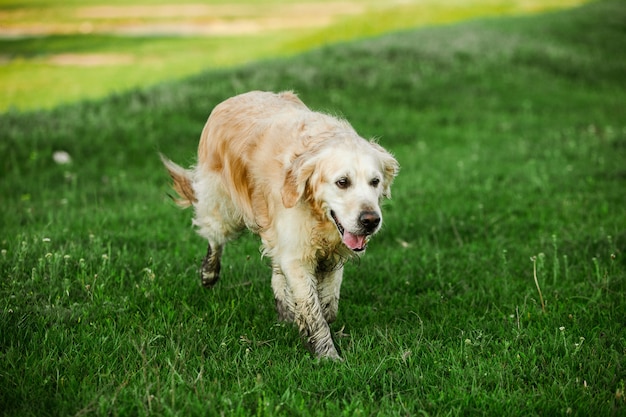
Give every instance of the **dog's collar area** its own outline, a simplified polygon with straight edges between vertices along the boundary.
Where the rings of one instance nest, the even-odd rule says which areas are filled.
[[[370,236],[366,235],[356,235],[348,231],[347,233],[345,229],[338,219],[334,211],[330,210],[330,214],[342,238],[343,243],[354,252],[360,252],[366,249],[367,244]]]

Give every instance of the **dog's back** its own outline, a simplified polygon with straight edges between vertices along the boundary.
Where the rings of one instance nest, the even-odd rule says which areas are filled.
[[[347,123],[323,114],[311,111],[296,95],[290,92],[277,93],[254,91],[228,99],[214,108],[202,132],[198,150],[198,163],[196,170],[219,175],[222,182],[236,208],[240,211],[248,227],[255,229],[267,226],[271,209],[267,204],[280,199],[281,189],[285,179],[285,169],[291,165],[294,157],[302,153],[311,141],[323,140],[324,135],[337,129],[352,129]]]
[[[278,125],[277,120],[291,116],[293,121],[295,113],[302,112],[310,112],[307,106],[294,94],[290,92],[276,93],[254,91],[230,98],[216,106],[211,113],[203,130],[198,148],[198,164],[204,168],[219,171],[224,168],[224,158],[240,158],[248,156],[258,148],[262,148],[262,139],[270,139],[267,131]]]

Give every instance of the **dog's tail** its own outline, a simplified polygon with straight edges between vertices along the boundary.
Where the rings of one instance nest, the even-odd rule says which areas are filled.
[[[192,185],[192,172],[181,167],[170,160],[162,154],[159,154],[161,159],[173,181],[172,187],[179,197],[179,198],[172,197],[177,205],[183,208],[187,208],[197,201]]]

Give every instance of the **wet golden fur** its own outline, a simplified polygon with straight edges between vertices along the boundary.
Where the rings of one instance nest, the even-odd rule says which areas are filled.
[[[249,92],[229,99],[216,106],[203,129],[198,149],[198,163],[188,171],[161,156],[174,182],[173,187],[180,197],[177,203],[183,207],[193,206],[195,211],[194,221],[199,233],[209,241],[208,251],[200,273],[205,286],[213,285],[219,277],[220,257],[223,246],[246,227],[261,236],[264,254],[272,259],[272,285],[280,318],[296,322],[311,351],[318,356],[338,359],[339,355],[332,342],[328,325],[336,315],[343,270],[340,259],[363,250],[370,236],[378,231],[382,220],[378,203],[384,197],[390,197],[390,186],[398,170],[398,163],[388,152],[374,142],[362,139],[346,121],[310,110],[294,93]]]

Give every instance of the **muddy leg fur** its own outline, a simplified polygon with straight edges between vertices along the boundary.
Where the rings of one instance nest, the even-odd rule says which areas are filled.
[[[294,320],[304,341],[305,345],[315,357],[341,360],[333,342],[329,326],[324,317],[318,294],[317,279],[313,271],[309,271],[306,265],[297,260],[289,262],[281,263],[281,270],[292,297],[294,309]]]
[[[321,309],[316,296],[315,299],[305,299],[300,303],[296,303],[295,321],[298,326],[300,334],[303,339],[308,350],[316,357],[337,360],[342,360],[334,344],[328,323],[323,319]]]
[[[272,269],[272,277],[271,281],[272,287],[274,293],[275,303],[279,321],[282,321],[291,323],[295,320],[293,297],[289,288],[285,277],[279,265],[273,264]]]
[[[324,319],[329,323],[333,323],[336,319],[340,294],[340,289],[342,281],[343,271],[343,267],[338,265],[337,269],[326,272],[317,272],[317,287],[318,295],[321,306]]]
[[[200,272],[200,277],[202,285],[206,288],[212,287],[219,280],[221,265],[221,258],[223,247],[216,244],[214,249],[209,242],[206,255],[203,260]]]

